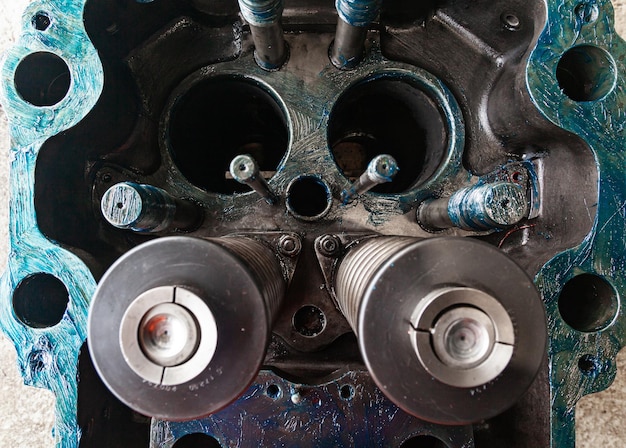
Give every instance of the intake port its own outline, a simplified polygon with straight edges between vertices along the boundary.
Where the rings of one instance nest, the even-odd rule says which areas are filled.
[[[370,190],[379,193],[401,193],[418,186],[433,176],[443,162],[448,151],[449,141],[448,121],[444,115],[436,87],[409,73],[395,71],[372,75],[348,88],[338,99],[330,115],[328,129],[328,140],[336,163],[344,176],[353,181],[365,171],[370,160],[381,154],[390,154],[397,162],[400,170],[392,182],[378,185]]]
[[[233,179],[229,171],[229,165],[236,155],[249,154],[258,162],[262,177],[270,178],[276,171],[288,149],[289,141],[289,132],[285,109],[268,86],[256,80],[241,76],[208,76],[196,73],[183,82],[174,94],[164,118],[164,138],[174,163],[190,183],[209,192],[225,194],[246,192],[250,189]]]

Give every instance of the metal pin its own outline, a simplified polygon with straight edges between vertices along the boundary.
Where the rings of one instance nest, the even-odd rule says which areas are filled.
[[[370,161],[366,170],[347,190],[343,190],[341,194],[341,201],[345,204],[349,203],[354,197],[368,191],[377,185],[384,183],[391,182],[399,170],[396,160],[390,155],[384,154],[377,156]]]
[[[232,176],[237,182],[248,185],[264,198],[267,203],[271,205],[276,203],[277,198],[270,188],[267,182],[260,174],[260,170],[258,165],[254,158],[249,155],[237,155],[231,162],[229,170]]]
[[[417,220],[424,227],[431,230],[437,230],[455,227],[460,229],[477,231],[510,227],[529,215],[529,206],[525,190],[518,184],[507,182],[497,182],[495,183],[483,184],[461,189],[448,198],[442,198],[425,201],[418,207]]]
[[[239,4],[242,15],[249,25],[252,36],[255,46],[255,51],[254,56],[257,63],[262,69],[270,71],[279,69],[285,62],[288,56],[288,50],[284,40],[281,22],[281,17],[283,10],[283,0],[239,0]]]
[[[112,225],[121,229],[127,229],[137,232],[155,233],[173,229],[191,230],[199,225],[202,217],[202,213],[198,206],[188,201],[172,197],[169,193],[164,190],[148,185],[129,182],[122,182],[112,186],[106,191],[101,200],[101,211],[105,219]]]
[[[375,20],[378,15],[382,0],[336,0],[336,6],[339,17],[334,41],[330,53],[331,62],[339,69],[351,69],[357,66],[363,57],[364,51],[364,45],[369,25]]]

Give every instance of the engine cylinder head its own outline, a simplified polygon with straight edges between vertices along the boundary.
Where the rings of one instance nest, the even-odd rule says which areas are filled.
[[[186,237],[165,237],[141,245],[124,255],[109,269],[100,282],[91,305],[88,325],[89,349],[97,371],[110,390],[131,408],[143,414],[171,420],[191,419],[216,412],[235,400],[255,378],[262,363],[271,333],[271,328],[287,288],[277,256],[263,244],[246,237],[228,237],[205,239]]]
[[[405,237],[379,237],[366,240],[350,248],[338,267],[335,288],[338,304],[358,337],[361,352],[370,373],[382,391],[395,403],[407,412],[425,420],[446,424],[467,424],[497,415],[512,405],[532,383],[541,365],[545,352],[547,334],[544,306],[532,281],[521,268],[507,256],[494,247],[472,239],[450,237],[422,240]],[[478,402],[472,398],[479,388],[482,399]]]

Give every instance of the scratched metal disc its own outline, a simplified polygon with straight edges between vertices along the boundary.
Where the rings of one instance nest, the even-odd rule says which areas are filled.
[[[91,305],[88,326],[88,340],[91,357],[100,376],[111,391],[123,402],[133,409],[143,414],[170,420],[185,420],[207,415],[222,409],[244,392],[256,376],[264,357],[270,333],[268,309],[264,301],[262,285],[246,263],[216,242],[188,237],[164,237],[141,245],[124,255],[109,269],[100,282]],[[133,301],[146,291],[163,286],[181,286],[204,299],[215,319],[217,327],[217,346],[211,360],[201,373],[189,380],[180,384],[166,386],[147,381],[136,373],[126,362],[119,342],[120,324],[125,313]]]

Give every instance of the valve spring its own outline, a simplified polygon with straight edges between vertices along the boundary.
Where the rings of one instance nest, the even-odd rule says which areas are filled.
[[[396,253],[419,240],[411,237],[380,237],[367,240],[349,251],[340,264],[337,274],[336,283],[336,291],[337,299],[340,309],[353,329],[357,334],[358,315],[360,304],[370,284],[381,267]]]
[[[222,246],[227,249],[241,259],[250,269],[260,286],[267,308],[270,321],[270,325],[272,325],[278,313],[286,289],[285,282],[279,261],[269,248],[258,242],[250,238],[238,237],[224,237],[220,238],[210,238],[209,240]]]

